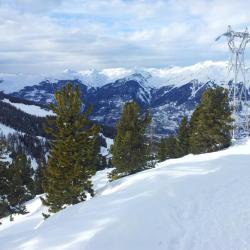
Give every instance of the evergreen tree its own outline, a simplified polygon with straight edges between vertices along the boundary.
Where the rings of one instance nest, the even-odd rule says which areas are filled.
[[[9,191],[9,180],[8,163],[5,158],[6,152],[6,147],[5,143],[3,139],[0,139],[0,218],[4,217],[8,215],[9,208],[8,203],[8,196],[7,198]]]
[[[166,138],[161,138],[161,139],[158,145],[158,159],[159,161],[163,161],[167,159],[176,158],[177,156],[177,141],[175,137],[174,136],[170,136]]]
[[[231,110],[229,105],[228,94],[227,90],[220,87],[219,88],[207,90],[202,96],[200,105],[196,109],[193,114],[190,121],[190,136],[189,140],[191,153],[199,153],[210,152],[222,149],[229,146],[231,139],[230,130],[232,129],[232,125]]]
[[[99,155],[99,160],[97,166],[97,171],[103,170],[107,168],[108,166],[108,165],[106,157],[100,154]]]
[[[165,138],[161,138],[159,144],[158,143],[157,157],[160,162],[164,161],[165,159],[166,161],[167,153],[166,144],[166,140]]]
[[[100,132],[98,125],[94,125],[86,131],[83,137],[85,141],[83,139],[84,145],[82,149],[83,155],[82,153],[81,164],[81,180],[82,178],[84,184],[83,187],[85,191],[89,193],[90,193],[92,197],[94,194],[92,187],[91,176],[95,175],[97,167],[99,163],[99,158],[100,146],[98,143],[99,132]],[[82,197],[86,198],[86,195],[82,193]]]
[[[112,161],[111,157],[110,159],[109,157],[108,160],[107,164],[108,164],[107,168],[113,168]]]
[[[181,157],[188,154],[189,150],[189,124],[187,118],[188,117],[183,117],[181,121],[180,125],[178,129],[177,136],[177,156],[180,157]]]
[[[37,160],[38,164],[37,168],[35,172],[34,180],[35,184],[35,193],[36,195],[44,193],[43,186],[44,178],[46,167],[46,162],[45,158],[42,158]]]
[[[31,166],[31,161],[27,158],[25,154],[21,153],[15,153],[13,154],[12,155],[12,163],[10,164],[9,171],[9,177],[10,181],[9,186],[9,193],[7,197],[8,197],[9,209],[11,213],[20,213],[22,214],[27,212],[25,207],[24,202],[34,197],[34,182],[32,178],[34,172]]]
[[[174,136],[170,136],[168,137],[167,137],[165,142],[166,150],[166,159],[170,159],[178,157],[177,156],[177,141],[175,137]]]
[[[34,197],[34,183],[32,178],[33,174],[33,170],[31,167],[31,163],[29,159],[27,159],[26,155],[22,153],[13,153],[10,155],[12,159],[11,163],[7,162],[3,157],[9,155],[4,142],[0,139],[0,202],[0,218],[15,213],[19,213],[23,214],[27,212],[24,203],[28,200]]]
[[[77,203],[86,199],[86,192],[90,192],[93,196],[92,184],[90,178],[95,172],[95,167],[97,155],[96,142],[99,131],[98,127],[94,125],[91,128],[88,118],[91,111],[90,108],[84,112],[82,108],[83,106],[80,95],[80,90],[79,85],[74,89],[71,83],[66,86],[60,91],[56,92],[55,96],[56,104],[51,106],[52,111],[55,113],[56,117],[53,119],[48,119],[48,124],[46,128],[47,133],[52,137],[50,144],[50,150],[48,158],[48,165],[45,174],[45,178],[43,186],[44,190],[46,193],[46,197],[43,201],[45,205],[49,206],[49,212],[56,212],[63,208],[66,205]]]
[[[112,173],[112,179],[118,178],[122,176],[128,175],[139,171],[145,168],[148,157],[148,148],[145,139],[144,135],[146,128],[149,124],[151,120],[149,113],[146,113],[143,117],[141,114],[139,105],[134,102],[129,102],[125,104],[120,120],[117,125],[117,134],[114,141],[114,144],[111,149],[111,153],[113,154],[112,163],[115,167],[115,169]]]

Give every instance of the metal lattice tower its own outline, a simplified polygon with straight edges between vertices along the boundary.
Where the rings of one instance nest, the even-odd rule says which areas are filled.
[[[218,37],[216,40],[217,41],[223,36],[227,37],[228,45],[230,52],[230,56],[228,64],[228,70],[227,81],[229,89],[229,97],[230,103],[233,109],[234,127],[232,134],[233,139],[236,139],[250,135],[249,134],[249,107],[247,97],[247,83],[246,78],[245,55],[245,49],[247,44],[250,40],[250,36],[247,27],[244,32],[236,32],[232,30],[231,26],[228,26],[227,32]]]

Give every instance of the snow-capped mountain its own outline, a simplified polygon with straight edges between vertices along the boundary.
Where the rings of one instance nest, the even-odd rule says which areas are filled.
[[[162,68],[135,68],[131,69],[123,68],[111,68],[99,70],[94,69],[78,71],[67,69],[61,72],[52,75],[44,74],[10,74],[0,73],[0,90],[9,93],[19,90],[26,86],[31,86],[44,81],[55,82],[59,80],[79,80],[88,87],[99,87],[115,81],[122,78],[127,78],[127,80],[134,80],[141,81],[140,76],[143,76],[143,84],[152,87],[157,88],[168,85],[172,85],[179,86],[194,79],[198,79],[202,82],[206,82],[211,80],[215,80],[218,82],[225,80],[227,66],[227,62],[220,62],[206,61],[194,65],[185,67],[173,66]]]
[[[11,82],[7,83],[18,78],[2,76],[2,83],[0,83],[0,88],[13,96],[42,104],[46,104],[54,101],[54,92],[59,89],[70,81],[74,84],[80,84],[83,100],[88,105],[93,105],[94,109],[91,118],[99,123],[110,126],[114,126],[119,118],[123,106],[125,102],[133,100],[139,104],[143,110],[150,109],[153,115],[153,124],[156,135],[173,133],[177,127],[180,120],[184,115],[190,117],[193,111],[200,100],[202,93],[207,89],[213,87],[220,86],[226,78],[227,62],[217,62],[208,61],[185,67],[171,67],[163,69],[150,68],[146,69],[125,69],[121,68],[113,69],[105,69],[100,71],[94,70],[77,71],[67,70],[55,76],[46,76],[43,81],[41,76],[37,77],[37,80],[30,84],[30,79],[36,79],[29,76],[27,85],[24,84],[24,79],[18,79],[22,84],[17,88],[15,83],[16,90],[12,92]]]

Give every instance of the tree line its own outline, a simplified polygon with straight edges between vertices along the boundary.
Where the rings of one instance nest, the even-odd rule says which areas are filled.
[[[202,96],[200,103],[192,114],[190,121],[185,117],[182,119],[176,136],[170,136],[166,138],[161,138],[158,148],[158,159],[161,161],[171,158],[178,158],[190,153],[197,154],[216,151],[230,146],[231,140],[232,120],[232,111],[229,104],[228,93],[223,87],[219,87],[215,89],[208,89]]]

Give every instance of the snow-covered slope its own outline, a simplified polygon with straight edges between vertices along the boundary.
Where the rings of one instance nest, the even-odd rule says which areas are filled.
[[[26,203],[26,208],[29,213],[24,215],[17,215],[17,214],[13,216],[14,221],[12,223],[9,219],[9,217],[4,218],[0,220],[2,224],[0,227],[0,248],[1,250],[8,246],[12,240],[14,235],[19,236],[23,235],[28,234],[32,231],[37,229],[44,222],[42,213],[48,213],[47,207],[43,206],[40,197],[44,197],[44,195],[37,195],[35,198],[27,202]],[[93,186],[94,190],[98,190],[104,187],[108,182],[107,174],[113,169],[106,169],[98,172],[92,178]],[[14,248],[20,248],[14,241]],[[18,241],[18,238],[15,239]]]
[[[12,134],[18,132],[14,129],[1,123],[0,124],[0,134],[4,134],[2,135],[7,136],[10,134]]]
[[[33,85],[36,81],[36,83],[42,81],[44,78],[44,76],[40,75],[24,74],[20,74],[8,73],[10,74],[4,73],[0,73],[0,91],[5,91],[3,92],[8,93],[16,91],[23,88],[24,86],[28,86]]]
[[[1,100],[4,102],[11,104],[11,105],[16,107],[16,108],[21,110],[25,112],[26,113],[36,116],[43,117],[48,116],[50,115],[51,117],[54,113],[51,111],[43,109],[40,107],[35,105],[31,105],[20,103],[16,103],[12,102],[5,98],[5,99]]]
[[[154,68],[148,69],[148,72],[153,76],[151,80],[151,85],[157,87],[169,85],[180,86],[193,80],[197,80],[201,82],[205,83],[209,81],[214,81],[219,84],[224,81],[225,81],[227,69],[227,62],[223,61],[213,62],[215,61],[207,61],[199,63],[190,66],[182,67],[175,66],[167,68],[160,69]]]
[[[4,223],[0,228],[0,237],[1,249],[27,249],[38,250],[42,249],[99,250],[107,249],[112,250],[156,250],[160,249],[183,250],[244,250],[249,249],[250,243],[250,170],[249,166],[250,158],[250,139],[241,145],[236,145],[226,150],[218,152],[193,156],[189,155],[179,159],[169,160],[158,164],[156,168],[133,175],[113,182],[97,190],[97,195],[92,199],[66,209],[53,216],[41,224],[41,218],[34,221],[40,212],[39,206],[29,215],[25,215],[25,219],[11,223]]]

